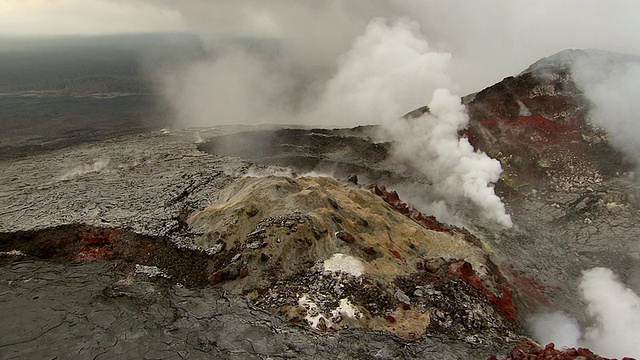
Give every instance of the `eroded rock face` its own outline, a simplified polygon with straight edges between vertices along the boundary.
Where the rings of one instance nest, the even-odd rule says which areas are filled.
[[[308,177],[296,178],[271,176],[260,178],[243,178],[220,191],[217,203],[191,217],[188,222],[194,229],[204,234],[194,242],[220,260],[209,270],[211,282],[232,293],[245,295],[259,306],[285,316],[293,322],[305,322],[313,328],[326,331],[358,327],[389,331],[405,338],[416,339],[428,334],[443,333],[465,341],[481,343],[516,341],[515,316],[508,286],[494,271],[495,267],[484,250],[468,239],[469,233],[449,227],[431,228],[395,209],[372,190],[326,177]]]

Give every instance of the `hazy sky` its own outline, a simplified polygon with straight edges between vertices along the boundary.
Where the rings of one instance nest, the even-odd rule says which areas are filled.
[[[0,35],[91,35],[109,33],[195,31],[206,40],[221,35],[259,36],[283,39],[292,47],[302,49],[292,56],[302,56],[304,62],[332,63],[351,47],[353,40],[362,33],[373,17],[395,18],[403,15],[416,22],[432,48],[453,54],[453,77],[460,93],[476,90],[522,70],[538,59],[567,48],[594,48],[629,53],[640,54],[640,0],[482,0],[177,0],[0,0]]]
[[[182,31],[187,30],[179,13],[164,7],[157,7],[146,3],[134,1],[130,2],[118,2],[98,0],[0,0],[0,34],[5,35],[89,35],[110,33],[170,31]]]

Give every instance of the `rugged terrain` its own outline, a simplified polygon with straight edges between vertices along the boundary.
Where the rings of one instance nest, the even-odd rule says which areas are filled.
[[[468,102],[469,112],[472,120],[468,135],[474,146],[499,159],[505,169],[497,189],[502,195],[517,226],[514,230],[505,234],[508,241],[498,240],[499,245],[495,247],[499,259],[518,259],[509,263],[512,282],[524,281],[522,289],[535,289],[540,292],[538,302],[575,314],[575,283],[582,270],[597,266],[612,268],[638,292],[637,277],[640,271],[637,260],[640,255],[639,232],[638,189],[634,173],[635,164],[625,161],[624,155],[610,145],[604,130],[592,124],[589,114],[590,105],[574,81],[570,71],[571,59],[578,57],[600,56],[600,53],[568,50],[537,62],[518,76],[509,78],[476,94]],[[540,287],[531,287],[526,278],[538,279]],[[524,299],[537,298],[525,292]]]
[[[244,161],[199,152],[193,131],[132,136],[4,162],[2,215],[3,309],[14,316],[0,349],[4,358],[59,355],[91,357],[130,356],[195,357],[215,355],[228,358],[269,357],[344,357],[421,358],[430,353],[439,358],[486,357],[498,351],[510,335],[514,324],[496,311],[489,298],[469,284],[474,271],[470,262],[437,261],[431,271],[415,268],[417,258],[428,260],[428,244],[416,243],[414,250],[401,237],[398,244],[381,245],[351,229],[358,242],[349,245],[349,236],[334,233],[338,224],[319,226],[319,215],[257,202],[253,195],[247,197],[257,208],[247,208],[232,196],[242,196],[242,184],[266,181],[266,187],[295,183],[293,197],[317,210],[351,223],[350,214],[337,212],[328,199],[334,199],[336,206],[354,207],[368,216],[386,216],[411,226],[407,229],[395,224],[396,229],[450,242],[435,247],[431,257],[447,254],[465,256],[479,268],[485,261],[482,250],[466,241],[464,232],[438,235],[398,213],[373,190],[331,179],[273,177],[272,173],[286,169],[256,167]],[[239,213],[245,216],[234,235],[239,241],[226,251],[218,252],[216,233],[208,233],[205,218]],[[317,242],[309,225],[315,225],[329,247],[312,258],[278,262],[270,258],[284,252],[282,247],[301,246],[303,255],[308,241]],[[373,275],[357,277],[330,264],[332,249],[378,261],[363,267]],[[336,315],[346,317],[337,334],[322,326],[311,332],[302,317],[314,317],[312,306],[330,322],[338,322]],[[462,307],[445,307],[428,336],[424,335],[428,310],[444,298],[454,299]],[[270,232],[282,235],[282,243],[268,241],[273,248],[263,248],[261,234],[252,227],[270,222]],[[281,291],[279,298],[271,299],[262,291],[250,296],[256,306],[240,295],[245,288],[259,290],[270,285]],[[260,269],[262,263],[289,267],[296,282]],[[375,267],[398,268],[393,276],[387,276],[388,289],[374,277]],[[364,198],[380,215],[349,202],[349,192]],[[301,187],[315,187],[334,196],[300,196]],[[261,309],[278,311],[293,305],[283,319]],[[234,260],[252,269],[243,276],[243,267],[231,272]],[[440,331],[436,326],[466,329],[466,333]],[[405,277],[421,270],[422,283]],[[40,309],[27,318],[20,309]],[[392,335],[393,331],[406,338],[421,338],[414,343]],[[382,225],[376,218],[368,220],[372,229]],[[344,295],[340,298],[318,299],[324,290],[326,296]],[[319,268],[306,264],[329,259]],[[361,285],[370,284],[371,292],[361,292]],[[307,303],[299,291],[306,289],[309,294]],[[235,182],[241,175],[258,175]],[[198,136],[216,135],[197,131]],[[372,326],[357,324],[361,319]],[[480,308],[465,308],[474,303]],[[371,295],[370,303],[362,302]]]
[[[519,299],[524,312],[537,312],[547,308],[558,308],[580,318],[581,306],[576,301],[576,284],[583,270],[597,266],[611,267],[637,291],[638,259],[640,252],[638,240],[638,189],[634,172],[635,166],[610,144],[604,130],[592,124],[589,117],[589,103],[571,76],[570,67],[576,57],[603,56],[599,53],[568,50],[537,62],[517,76],[510,77],[462,100],[468,105],[470,125],[464,134],[476,148],[499,160],[504,170],[496,190],[506,204],[516,226],[512,229],[500,230],[467,212],[467,227],[488,243],[502,267],[505,275],[523,295]],[[314,171],[345,177],[355,172],[366,182],[377,182],[402,188],[408,183],[421,186],[427,194],[431,184],[412,173],[399,171],[397,166],[386,159],[391,144],[372,141],[379,133],[374,127],[362,127],[349,130],[287,130],[249,132],[215,138],[201,145],[205,151],[246,158],[261,164],[288,164],[301,172]],[[407,116],[416,117],[429,110],[425,107],[411,112]],[[253,145],[250,149],[242,146],[246,140]],[[604,54],[616,58],[618,54]]]
[[[392,144],[379,141],[376,127],[335,130],[221,127],[133,135],[2,161],[0,198],[1,306],[9,320],[0,344],[0,354],[7,358],[58,356],[107,357],[336,358],[487,358],[492,355],[523,354],[519,349],[541,354],[555,351],[528,345],[524,321],[529,315],[552,308],[585,319],[576,286],[582,270],[597,266],[613,268],[636,292],[639,255],[637,193],[630,165],[608,142],[605,132],[589,124],[589,105],[571,77],[569,67],[556,56],[542,60],[524,72],[464,98],[472,121],[466,135],[474,146],[501,161],[504,171],[497,188],[515,222],[514,229],[499,229],[465,211],[465,228],[446,225],[403,202],[391,188],[399,184],[417,185],[430,192],[430,183],[416,174],[401,171],[386,159]]]

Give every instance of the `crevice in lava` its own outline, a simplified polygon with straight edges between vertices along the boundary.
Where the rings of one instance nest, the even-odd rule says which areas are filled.
[[[205,253],[195,250],[175,247],[168,238],[141,235],[124,229],[91,226],[82,224],[72,224],[37,230],[0,233],[0,263],[5,263],[19,259],[38,259],[55,262],[68,263],[80,263],[90,261],[113,261],[126,270],[131,270],[137,265],[156,266],[169,276],[172,281],[191,287],[203,287],[209,283],[206,276],[208,267],[213,260]]]

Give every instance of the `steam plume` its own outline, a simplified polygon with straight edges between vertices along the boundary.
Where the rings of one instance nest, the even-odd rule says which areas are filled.
[[[583,272],[583,277],[580,287],[583,297],[588,303],[587,312],[594,320],[594,324],[585,330],[585,341],[597,351],[608,356],[622,357],[629,356],[640,358],[640,313],[640,298],[630,289],[620,282],[611,270],[604,268],[596,268]]]
[[[450,205],[458,203],[463,199],[469,200],[480,209],[485,217],[509,228],[513,224],[501,200],[496,195],[492,186],[499,178],[502,171],[500,163],[483,153],[475,151],[466,138],[459,139],[458,131],[467,127],[469,118],[459,96],[455,96],[441,87],[451,85],[448,68],[452,56],[448,53],[434,51],[421,33],[418,24],[407,19],[402,19],[389,23],[382,19],[374,19],[367,27],[365,33],[356,39],[353,46],[339,61],[339,70],[328,82],[318,107],[319,113],[330,119],[340,119],[340,123],[364,124],[369,123],[381,123],[386,133],[394,140],[393,158],[432,180],[435,189]],[[417,119],[397,120],[399,114],[418,107],[433,93],[429,107],[432,112]]]
[[[325,121],[348,125],[379,124],[388,119],[395,119],[410,110],[422,106],[430,94],[438,87],[450,86],[451,82],[448,71],[451,54],[433,51],[422,35],[418,24],[408,19],[399,19],[393,22],[388,22],[380,17],[370,22],[362,35],[355,40],[351,49],[338,60],[338,71],[327,83],[319,102],[317,110]]]
[[[532,330],[538,341],[543,343],[554,342],[559,346],[575,347],[580,346],[587,347],[603,356],[621,358],[625,356],[640,358],[640,303],[640,297],[622,283],[610,269],[604,268],[595,268],[584,271],[579,287],[582,297],[587,302],[586,313],[591,322],[582,335],[576,320],[572,319],[561,313],[545,314],[534,318],[531,322]]]
[[[536,340],[542,344],[554,343],[559,348],[576,348],[581,346],[580,340],[582,336],[581,330],[577,320],[569,317],[561,312],[554,312],[537,315],[530,319],[529,324]]]
[[[502,170],[500,162],[474,150],[467,138],[459,138],[458,132],[467,127],[469,118],[460,98],[443,89],[437,89],[433,94],[429,107],[430,111],[419,118],[409,119],[385,123],[385,129],[396,140],[394,148],[394,158],[405,163],[431,180],[436,191],[447,200],[447,204],[456,204],[464,199],[469,200],[480,209],[485,217],[505,227],[512,227],[512,222],[500,198],[496,195],[492,184],[498,181]]]
[[[584,93],[591,104],[590,117],[593,124],[602,128],[608,133],[611,144],[626,154],[629,159],[637,164],[640,164],[640,143],[636,140],[640,132],[640,123],[638,116],[640,112],[640,104],[637,100],[640,96],[640,90],[637,85],[640,81],[640,58],[618,54],[589,50],[585,52],[579,52],[573,63],[572,72],[577,85]]]

